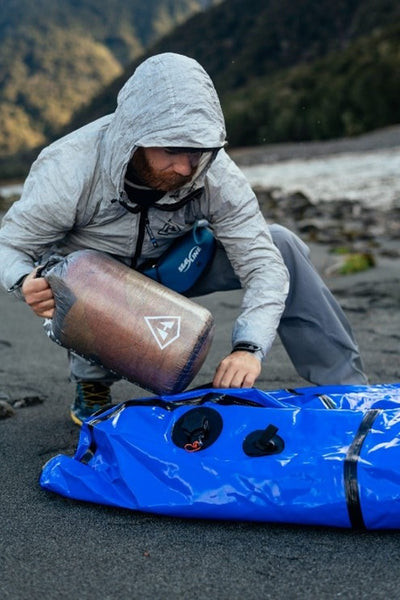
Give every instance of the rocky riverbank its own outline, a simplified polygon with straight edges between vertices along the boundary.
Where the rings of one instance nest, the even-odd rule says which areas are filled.
[[[255,188],[262,212],[269,222],[277,222],[287,227],[296,233],[306,242],[324,244],[332,255],[339,263],[351,256],[364,257],[358,267],[365,268],[374,266],[380,257],[398,259],[400,255],[400,206],[394,206],[387,210],[378,209],[364,206],[360,203],[345,199],[315,204],[301,192],[290,194],[285,194],[279,189],[269,189]],[[357,264],[354,264],[354,270],[357,270]]]
[[[298,234],[307,243],[324,245],[326,251],[332,255],[331,263],[338,266],[330,270],[331,275],[348,258],[347,254],[364,256],[364,260],[358,266],[366,268],[374,266],[383,258],[398,259],[400,252],[400,197],[386,207],[362,202],[363,188],[359,194],[360,200],[349,199],[345,192],[329,201],[309,197],[300,188],[289,193],[284,191],[278,181],[275,186],[253,185],[262,211],[268,221],[280,223]],[[283,173],[286,163],[290,168],[292,161],[303,160],[305,170],[308,162],[321,157],[329,158],[340,155],[346,155],[346,165],[351,164],[352,156],[373,152],[398,150],[400,146],[400,126],[394,126],[353,138],[316,142],[287,143],[231,150],[230,154],[240,167],[244,168],[281,163]]]

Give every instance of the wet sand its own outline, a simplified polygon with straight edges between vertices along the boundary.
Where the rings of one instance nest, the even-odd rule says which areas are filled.
[[[15,416],[0,421],[0,443],[1,503],[0,518],[2,567],[0,579],[1,598],[39,600],[116,598],[145,600],[187,598],[283,599],[397,597],[399,532],[359,532],[302,526],[200,521],[159,517],[71,501],[43,491],[37,483],[41,468],[50,457],[60,453],[73,454],[78,438],[78,428],[69,420],[68,409],[74,390],[68,381],[65,352],[48,340],[41,330],[41,323],[24,304],[16,302],[0,291],[0,390],[13,400],[29,397],[40,398],[43,402],[15,410]],[[389,260],[366,273],[329,280],[330,287],[335,290],[355,329],[371,382],[393,382],[399,379],[400,279],[397,265]],[[192,385],[210,382],[215,365],[228,349],[232,321],[239,308],[240,292],[213,295],[203,301],[214,313],[217,323],[216,339],[205,364]],[[278,340],[264,367],[258,387],[269,389],[307,385],[295,372]],[[149,394],[125,381],[113,386],[114,401],[120,401]],[[320,247],[312,249],[315,261],[322,267],[330,257]]]
[[[0,538],[1,563],[0,597],[11,600],[108,599],[131,600],[178,599],[273,599],[394,598],[398,596],[398,550],[400,532],[357,532],[316,527],[189,520],[159,517],[71,501],[40,490],[38,479],[42,465],[57,453],[73,454],[80,430],[69,420],[68,409],[75,389],[68,380],[65,351],[48,340],[42,331],[41,321],[26,307],[0,290],[0,392],[10,399],[36,398],[32,406],[16,408],[14,416],[0,421],[0,479],[1,483]],[[396,260],[381,258],[375,268],[351,276],[325,277],[326,269],[332,259],[327,246],[311,245],[313,261],[341,303],[356,333],[371,383],[399,381],[400,297],[400,269]],[[240,308],[241,292],[215,294],[199,301],[213,312],[217,325],[215,340],[205,363],[192,386],[210,382],[216,364],[229,349],[232,322]],[[257,386],[266,389],[309,385],[297,375],[278,339],[263,369]],[[114,401],[120,401],[149,394],[126,382],[119,382],[113,388]]]

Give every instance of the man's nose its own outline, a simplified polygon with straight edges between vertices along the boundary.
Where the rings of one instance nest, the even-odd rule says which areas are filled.
[[[198,158],[197,154],[183,153],[174,156],[174,161],[173,166],[176,173],[180,175],[186,176],[191,174],[194,167],[196,167],[198,163]]]

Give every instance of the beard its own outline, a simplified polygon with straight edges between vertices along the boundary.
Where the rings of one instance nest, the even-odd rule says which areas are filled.
[[[132,158],[129,166],[132,168],[137,178],[146,186],[156,190],[167,192],[176,190],[186,184],[190,182],[196,170],[196,166],[192,168],[192,172],[186,176],[175,173],[171,168],[171,170],[159,171],[154,169],[149,162],[146,156],[143,148],[139,147],[135,152]]]

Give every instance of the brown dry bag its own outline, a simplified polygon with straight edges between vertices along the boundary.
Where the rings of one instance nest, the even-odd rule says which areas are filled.
[[[52,335],[59,344],[126,379],[158,394],[174,394],[185,389],[198,372],[205,359],[211,343],[214,330],[214,322],[211,313],[203,307],[141,274],[105,254],[91,250],[82,250],[71,254],[46,272],[45,277],[52,288],[56,304],[55,314],[52,323]]]

